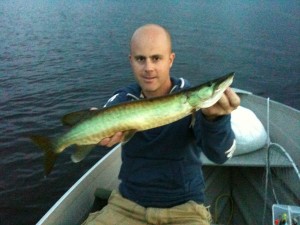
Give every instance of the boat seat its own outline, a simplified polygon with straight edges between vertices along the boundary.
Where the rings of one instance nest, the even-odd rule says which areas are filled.
[[[95,199],[91,208],[90,213],[95,212],[100,210],[105,206],[107,205],[109,197],[110,197],[112,191],[102,188],[97,188],[94,193]]]

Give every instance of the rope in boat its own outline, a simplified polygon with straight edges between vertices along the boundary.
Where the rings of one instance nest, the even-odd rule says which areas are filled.
[[[234,205],[233,200],[230,194],[222,194],[218,196],[215,202],[214,219],[216,224],[218,224],[219,220],[218,208],[219,202],[221,198],[225,198],[227,197],[229,199],[230,203],[230,212],[229,217],[226,223],[226,225],[229,225],[231,223],[233,216],[233,212],[234,208],[233,210]]]
[[[266,223],[265,222],[265,220],[267,205],[267,199],[268,191],[267,193],[268,187],[269,169],[269,162],[268,155],[270,154],[267,154],[266,167],[265,187],[264,194],[264,202],[263,213],[262,224]],[[270,137],[269,120],[269,110],[270,98],[267,98],[267,135],[268,139],[267,144],[267,153],[269,152],[270,144]]]

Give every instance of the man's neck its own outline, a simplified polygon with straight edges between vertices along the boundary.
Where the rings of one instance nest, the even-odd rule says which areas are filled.
[[[146,91],[142,90],[141,93],[144,98],[152,98],[157,97],[164,96],[169,94],[173,86],[171,79],[170,79],[168,83],[162,88],[160,90],[152,91],[154,92],[148,91]]]

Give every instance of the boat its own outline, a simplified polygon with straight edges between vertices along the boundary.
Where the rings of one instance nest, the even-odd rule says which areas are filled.
[[[300,205],[300,178],[299,174],[300,160],[300,111],[296,109],[272,100],[244,91],[237,91],[241,99],[241,105],[254,113],[266,129],[268,140],[263,147],[247,153],[234,156],[224,164],[216,165],[203,156],[203,170],[206,181],[206,205],[210,205],[210,210],[214,220],[214,224],[235,224],[240,225],[273,224],[274,216],[272,209],[273,204]],[[91,211],[101,208],[101,204],[106,202],[111,191],[117,188],[119,183],[118,176],[121,163],[121,145],[117,145],[102,158],[73,185],[52,207],[39,221],[37,225],[58,225],[81,224]],[[270,159],[277,158],[274,162]]]

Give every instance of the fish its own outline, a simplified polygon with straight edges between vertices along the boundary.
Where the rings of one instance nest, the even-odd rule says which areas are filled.
[[[120,131],[124,133],[123,143],[129,141],[136,132],[143,131],[169,124],[192,114],[192,124],[193,126],[195,112],[202,108],[206,108],[215,104],[221,97],[224,91],[232,84],[234,76],[234,71],[218,78],[197,86],[164,96],[121,103],[113,106],[107,107],[97,110],[85,110],[69,113],[62,118],[62,124],[72,126],[68,131],[55,138],[51,138],[39,135],[30,135],[31,140],[40,148],[44,151],[44,170],[45,176],[49,175],[53,168],[58,155],[71,146],[76,145],[77,150],[72,154],[71,158],[73,162],[79,162],[84,159],[97,144],[103,139],[111,136]]]

